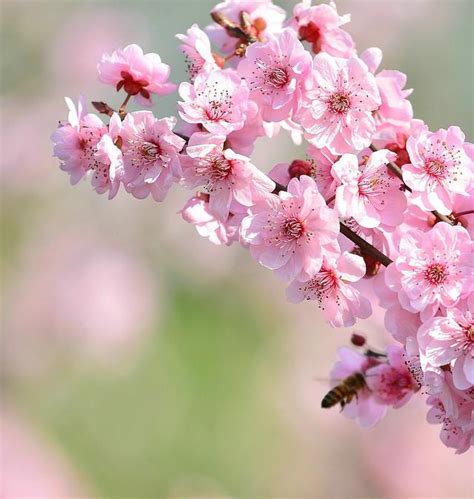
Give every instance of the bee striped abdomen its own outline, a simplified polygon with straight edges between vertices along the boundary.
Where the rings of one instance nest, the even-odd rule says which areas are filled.
[[[341,402],[341,407],[348,403],[356,396],[358,391],[363,389],[366,385],[364,376],[360,373],[355,373],[345,379],[338,385],[332,389],[326,394],[321,403],[321,408],[330,408]]]

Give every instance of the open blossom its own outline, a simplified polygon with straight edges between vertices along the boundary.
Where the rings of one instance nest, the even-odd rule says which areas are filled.
[[[391,406],[395,408],[399,408],[406,404],[414,393],[418,390],[419,386],[406,365],[404,349],[398,345],[389,345],[387,348],[387,354],[388,362],[377,365],[367,370],[366,381],[374,399],[379,402]]]
[[[350,154],[345,154],[332,167],[333,176],[341,183],[336,190],[336,208],[342,217],[352,217],[361,225],[368,228],[373,228],[383,224],[391,226],[396,226],[402,222],[407,203],[406,196],[400,188],[402,182],[388,171],[387,164],[396,158],[396,154],[386,150],[380,150],[371,154],[369,158],[360,165],[357,156]]]
[[[319,148],[327,147],[334,154],[340,154],[357,151],[369,146],[376,129],[376,125],[372,113],[377,110],[381,103],[380,97],[375,78],[368,70],[367,66],[361,59],[354,57],[347,59],[335,58],[323,52],[315,56],[313,64],[314,86],[308,93],[308,103],[306,108],[301,112],[300,119],[301,124],[307,132],[306,137],[309,142]]]
[[[413,109],[411,104],[407,97],[412,94],[412,89],[404,89],[407,81],[407,77],[404,73],[394,70],[383,70],[375,75],[376,82],[380,93],[381,100],[381,104],[375,115],[375,119],[377,126],[377,132],[381,132],[384,128],[391,127],[395,127],[409,130],[411,121],[413,117]],[[373,47],[363,52],[360,57],[367,65],[370,71],[374,75],[382,60],[382,51],[378,48]]]
[[[422,364],[437,367],[451,365],[454,385],[459,389],[466,389],[474,385],[474,294],[472,294],[467,302],[456,307],[448,309],[445,317],[434,317],[420,326],[417,337],[421,353]]]
[[[232,69],[220,70],[198,74],[193,85],[186,82],[180,84],[179,93],[183,101],[179,103],[180,109],[179,114],[185,122],[202,124],[209,132],[221,135],[227,135],[233,131],[241,129],[244,125],[247,113],[249,90],[245,82]]]
[[[92,175],[91,184],[99,194],[109,191],[109,199],[112,199],[117,193],[124,175],[123,156],[121,151],[114,142],[119,136],[121,125],[121,121],[117,113],[114,113],[110,121],[108,134],[104,134],[97,145],[97,151],[95,154],[98,163]]]
[[[311,70],[311,56],[304,48],[294,32],[290,30],[286,30],[266,43],[253,43],[247,50],[245,58],[239,63],[238,70],[239,75],[246,79],[250,90],[250,96],[262,109],[263,119],[267,121],[281,121],[290,117],[292,113],[297,111],[301,103]]]
[[[107,133],[107,128],[98,116],[86,112],[85,100],[82,97],[79,101],[77,109],[71,99],[66,96],[65,100],[69,110],[68,120],[67,123],[61,123],[52,135],[51,139],[54,144],[54,156],[58,158],[61,162],[60,168],[65,171],[70,175],[70,182],[73,185],[80,181],[88,172],[102,169],[104,165],[96,156],[97,150],[97,146],[103,135]]]
[[[221,221],[212,214],[209,209],[209,196],[201,193],[191,198],[180,212],[185,221],[194,225],[199,235],[209,239],[213,244],[220,245],[224,244],[229,245],[238,239],[238,233],[241,220],[245,216],[245,212],[237,214],[230,214],[226,221]]]
[[[440,306],[451,307],[455,306],[462,296],[466,296],[471,291],[474,274],[474,245],[465,229],[459,225],[455,227],[443,222],[437,224],[428,232],[413,230],[407,233],[401,240],[399,246],[400,253],[396,260],[386,269],[385,280],[389,288],[398,294],[398,298],[402,307],[411,312],[420,312],[422,321],[427,320],[435,315]]]
[[[451,212],[452,197],[456,194],[466,195],[473,175],[474,163],[474,152],[471,144],[465,143],[465,136],[459,127],[451,126],[447,130],[441,129],[432,134],[425,125],[407,140],[407,146],[410,162],[403,167],[403,177],[405,182],[412,190],[422,208],[428,210],[436,210],[448,216]]]
[[[231,203],[235,201],[243,206],[250,207],[266,193],[271,193],[275,186],[273,181],[251,163],[249,158],[235,153],[232,149],[224,149],[225,137],[203,133],[196,133],[190,139],[185,155],[181,156],[182,166],[183,183],[188,189],[203,185],[210,196],[209,203],[209,211],[221,220],[226,220],[229,215]]]
[[[339,27],[350,22],[350,15],[346,15],[342,16],[338,15],[335,4],[332,2],[329,4],[311,5],[311,0],[304,0],[295,5],[290,26],[297,30],[300,38],[310,43],[314,53],[325,52],[333,56],[346,58],[355,54],[355,44],[350,35]]]
[[[284,9],[273,4],[272,0],[225,0],[214,7],[211,13],[223,16],[230,21],[235,24],[242,27],[246,33],[259,41],[265,41],[281,30],[286,16]],[[215,23],[206,27],[205,30],[212,42],[222,53],[227,54],[234,52],[241,42],[239,39],[230,36],[225,28]],[[244,11],[249,21],[249,26],[242,26],[241,16]]]
[[[114,86],[118,91],[123,88],[126,93],[135,97],[138,103],[147,106],[152,106],[151,94],[166,95],[176,90],[176,85],[168,82],[170,71],[170,66],[162,62],[160,56],[155,53],[144,54],[142,49],[136,44],[127,45],[123,50],[117,50],[111,54],[104,54],[97,67],[99,75],[99,79],[104,83]]]
[[[251,214],[242,221],[242,239],[249,244],[252,256],[262,265],[273,270],[281,277],[288,280],[315,274],[321,267],[324,257],[340,250],[336,241],[339,230],[339,224],[336,212],[327,207],[324,200],[317,190],[314,180],[304,175],[299,179],[291,179],[287,192],[279,192],[278,196],[266,197],[249,210]]]
[[[427,415],[428,422],[432,424],[441,424],[441,430],[440,437],[444,444],[448,447],[456,449],[456,453],[459,454],[466,452],[472,445],[474,441],[474,388],[472,385],[466,389],[458,389],[454,383],[454,375],[447,370],[443,370],[433,376],[437,386],[432,390],[430,386],[429,393],[433,395],[428,398],[427,403],[431,407]]]
[[[166,195],[171,185],[181,177],[181,169],[178,154],[184,146],[185,141],[172,132],[176,122],[175,118],[156,119],[150,111],[140,111],[127,114],[124,120],[121,132],[122,146],[125,173],[123,180],[126,190],[139,199],[146,198],[150,193],[156,201],[162,201]]]
[[[187,69],[191,80],[193,81],[198,74],[205,68],[207,72],[220,68],[219,67],[212,52],[210,40],[205,32],[201,30],[197,24],[193,24],[187,31],[187,35],[179,34],[175,35],[182,43],[180,47],[186,57]]]
[[[438,397],[434,396],[430,396],[427,401],[430,408],[427,415],[427,422],[433,424],[442,424],[441,428],[440,437],[442,441],[447,447],[456,449],[456,454],[461,454],[469,450],[474,440],[474,428],[472,424],[463,425],[453,417],[448,414],[442,400]],[[470,412],[474,411],[474,404],[471,404]]]
[[[364,261],[361,257],[345,252],[337,258],[325,259],[320,270],[303,282],[296,279],[287,290],[287,295],[290,302],[298,303],[304,300],[313,300],[317,301],[325,319],[334,327],[348,327],[354,325],[357,317],[364,319],[369,317],[372,311],[370,303],[351,283],[356,282],[363,278],[366,272]]]

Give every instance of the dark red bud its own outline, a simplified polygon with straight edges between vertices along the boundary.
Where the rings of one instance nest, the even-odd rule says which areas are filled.
[[[311,162],[306,161],[297,159],[292,162],[289,167],[288,170],[290,178],[298,178],[303,175],[307,175],[310,176],[312,168]]]
[[[353,333],[351,337],[351,343],[355,346],[359,347],[363,347],[364,346],[366,342],[366,338],[362,335],[357,333]]]

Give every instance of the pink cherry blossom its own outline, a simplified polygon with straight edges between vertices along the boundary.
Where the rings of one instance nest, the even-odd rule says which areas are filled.
[[[238,233],[241,221],[246,213],[230,214],[226,221],[221,221],[212,214],[209,209],[209,204],[208,195],[200,193],[199,195],[191,198],[180,212],[185,221],[194,225],[199,235],[203,237],[208,238],[211,243],[218,245],[229,245],[238,239]]]
[[[337,214],[326,205],[324,200],[317,190],[314,180],[303,175],[299,180],[295,178],[290,181],[287,192],[279,192],[279,196],[267,196],[250,209],[250,215],[242,221],[242,238],[250,247],[251,254],[260,264],[275,271],[277,275],[288,280],[316,273],[321,267],[324,256],[339,252],[336,241],[339,230]]]
[[[160,56],[155,53],[144,54],[142,49],[136,44],[127,45],[123,50],[117,50],[110,54],[104,54],[97,67],[100,81],[109,85],[116,87],[117,91],[123,88],[126,93],[135,97],[136,101],[142,105],[147,106],[152,106],[151,94],[162,95],[170,94],[176,90],[176,85],[168,82],[170,71],[170,66],[162,62]]]
[[[449,371],[443,370],[436,376],[437,380],[437,388],[428,393],[436,392],[426,400],[430,407],[427,417],[428,422],[432,424],[442,424],[440,437],[444,444],[448,447],[456,449],[456,453],[459,454],[466,452],[472,445],[474,441],[474,422],[473,418],[474,410],[474,388],[472,385],[464,390],[457,389],[453,380],[454,376]]]
[[[447,310],[446,317],[435,317],[421,325],[417,336],[421,354],[422,364],[437,367],[451,365],[454,385],[459,389],[466,389],[474,385],[474,294],[472,294],[468,302]]]
[[[280,7],[273,4],[272,0],[225,0],[214,7],[212,13],[218,13],[237,25],[241,26],[241,13],[245,11],[251,24],[246,31],[247,33],[255,38],[259,41],[264,41],[281,31],[286,15],[285,11]],[[231,54],[241,42],[238,38],[231,37],[224,28],[215,23],[206,27],[205,30],[212,42],[217,46],[218,50],[226,54]]]
[[[411,103],[406,99],[412,93],[412,89],[404,89],[407,81],[407,77],[404,73],[394,70],[381,70],[375,77],[380,94],[381,100],[381,104],[375,115],[375,119],[377,126],[377,132],[380,133],[384,128],[393,127],[409,130],[411,121],[413,117],[413,109]],[[382,57],[382,51],[378,48],[370,48],[363,52],[360,57],[367,65],[370,72],[374,74],[381,63]]]
[[[121,134],[125,173],[123,180],[126,190],[139,199],[145,198],[151,193],[155,201],[162,201],[166,195],[173,182],[177,181],[181,176],[181,169],[178,154],[182,149],[185,143],[183,139],[174,134],[172,130],[176,123],[175,118],[156,119],[150,111],[140,111],[127,114],[123,122]]]
[[[180,84],[179,93],[183,101],[179,103],[180,109],[179,114],[185,122],[202,124],[209,132],[221,135],[227,135],[233,131],[241,129],[244,125],[247,113],[249,90],[245,82],[231,69],[215,70],[209,73],[201,73],[197,75],[193,85],[186,82]]]
[[[395,408],[399,408],[406,404],[414,393],[418,390],[419,386],[413,377],[406,364],[404,349],[398,345],[388,345],[387,351],[388,362],[367,369],[366,374],[366,381],[374,399],[383,404],[389,405]]]
[[[371,154],[369,158],[360,165],[357,156],[350,154],[345,154],[332,167],[332,175],[340,184],[336,191],[336,207],[342,218],[351,216],[361,225],[368,228],[373,228],[383,224],[391,226],[396,226],[402,222],[407,203],[405,193],[400,189],[401,181],[388,171],[387,164],[396,158],[396,154],[386,150],[380,150]]]
[[[238,70],[239,75],[246,79],[250,90],[250,97],[261,107],[263,120],[277,122],[290,118],[292,113],[297,111],[301,103],[307,82],[311,72],[311,57],[292,30],[286,30],[266,43],[253,43],[247,50],[245,58],[239,63]]]
[[[359,425],[365,428],[370,428],[376,425],[386,415],[387,406],[377,401],[371,394],[368,388],[364,388],[357,393],[357,397],[354,397],[351,402],[345,405],[342,411],[343,415],[351,419],[355,419]],[[364,374],[368,367],[379,364],[381,362],[374,358],[370,358],[348,347],[340,347],[337,351],[339,360],[331,371],[330,378],[333,386],[339,385],[343,380],[352,375],[358,373]]]
[[[451,126],[447,130],[441,129],[432,134],[425,125],[407,140],[407,149],[411,162],[403,167],[403,177],[405,182],[413,191],[420,206],[426,210],[436,210],[448,216],[451,212],[452,199],[455,194],[466,195],[472,178],[474,156],[472,146],[465,142],[465,136],[459,127]]]
[[[350,35],[339,27],[350,22],[350,15],[346,15],[342,16],[338,15],[335,4],[332,2],[328,4],[311,5],[311,0],[304,0],[295,5],[290,26],[297,30],[301,39],[311,43],[313,52],[317,54],[321,51],[326,52],[333,56],[346,58],[355,54],[355,45]]]
[[[235,153],[230,149],[224,149],[225,137],[206,133],[196,133],[190,139],[185,155],[181,157],[183,177],[182,183],[188,188],[192,189],[198,186],[204,186],[210,196],[208,209],[211,213],[223,221],[228,218],[232,201],[250,208],[262,196],[273,191],[275,186],[273,181],[251,163],[249,158]]]
[[[288,299],[295,304],[305,300],[313,300],[317,301],[325,319],[334,327],[349,327],[354,325],[357,318],[367,319],[372,313],[370,302],[363,296],[351,284],[363,278],[365,274],[365,266],[364,261],[361,257],[345,252],[337,259],[325,259],[320,270],[304,282],[297,280],[290,285],[287,291]]]
[[[205,32],[201,30],[197,24],[193,24],[187,31],[187,35],[179,34],[175,35],[182,43],[180,48],[186,56],[187,69],[191,80],[194,81],[195,77],[204,69],[209,72],[215,69],[219,69],[219,67],[212,52],[210,40]]]
[[[423,321],[433,317],[440,306],[451,307],[455,306],[461,297],[469,293],[474,275],[474,245],[465,229],[460,226],[455,226],[442,222],[434,226],[430,231],[425,233],[415,230],[408,232],[401,240],[399,246],[399,255],[396,259],[387,269],[385,273],[385,280],[389,288],[398,294],[398,298],[402,307],[411,312],[420,312]]]
[[[432,424],[442,424],[440,435],[442,442],[448,447],[456,449],[456,454],[461,454],[467,451],[472,446],[472,442],[474,439],[474,428],[470,427],[463,428],[456,420],[456,419],[448,415],[441,399],[434,396],[428,398],[427,402],[431,407],[427,415],[427,421]],[[474,409],[474,406],[471,410],[471,413]]]
[[[85,98],[80,98],[77,109],[71,99],[66,97],[66,103],[69,109],[68,123],[60,124],[56,131],[52,134],[51,139],[54,144],[54,156],[58,158],[61,162],[60,168],[65,171],[70,175],[70,181],[72,185],[77,184],[89,171],[99,171],[106,167],[96,156],[97,150],[97,146],[103,135],[107,133],[107,128],[97,115],[86,113]]]
[[[360,150],[369,146],[376,130],[376,125],[372,113],[380,107],[381,100],[375,79],[361,59],[354,57],[347,59],[336,58],[324,53],[320,53],[315,57],[313,62],[314,88],[308,92],[308,102],[300,116],[300,122],[307,132],[306,139],[319,149],[326,147],[334,154],[341,154]]]

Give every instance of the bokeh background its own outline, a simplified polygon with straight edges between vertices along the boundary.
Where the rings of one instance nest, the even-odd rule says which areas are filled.
[[[324,324],[315,305],[287,305],[283,286],[268,272],[254,264],[244,249],[212,246],[176,215],[188,195],[176,187],[163,205],[121,194],[113,203],[94,193],[86,182],[73,189],[51,155],[50,133],[67,114],[62,96],[85,96],[117,105],[120,98],[96,80],[95,64],[102,53],[135,42],[148,51],[156,51],[173,66],[172,79],[176,82],[186,79],[183,60],[174,37],[195,22],[206,26],[213,2],[206,0],[174,0],[103,2],[1,0],[1,234],[2,250],[1,497],[395,497],[472,497],[472,455],[456,456],[438,441],[439,428],[426,424],[423,396],[417,397],[404,410],[392,411],[376,429],[363,430],[334,411],[319,410],[337,346],[348,342],[352,330],[333,330]],[[434,129],[458,123],[473,140],[473,2],[469,0],[340,0],[339,11],[353,13],[349,29],[361,49],[376,45],[384,50],[383,68],[398,68],[408,73],[415,113]],[[258,142],[254,162],[264,169],[296,155],[289,138]],[[358,324],[376,348],[389,342],[378,318]],[[153,111],[160,116],[174,114],[176,95],[159,100]],[[276,2],[289,8],[293,2]]]

